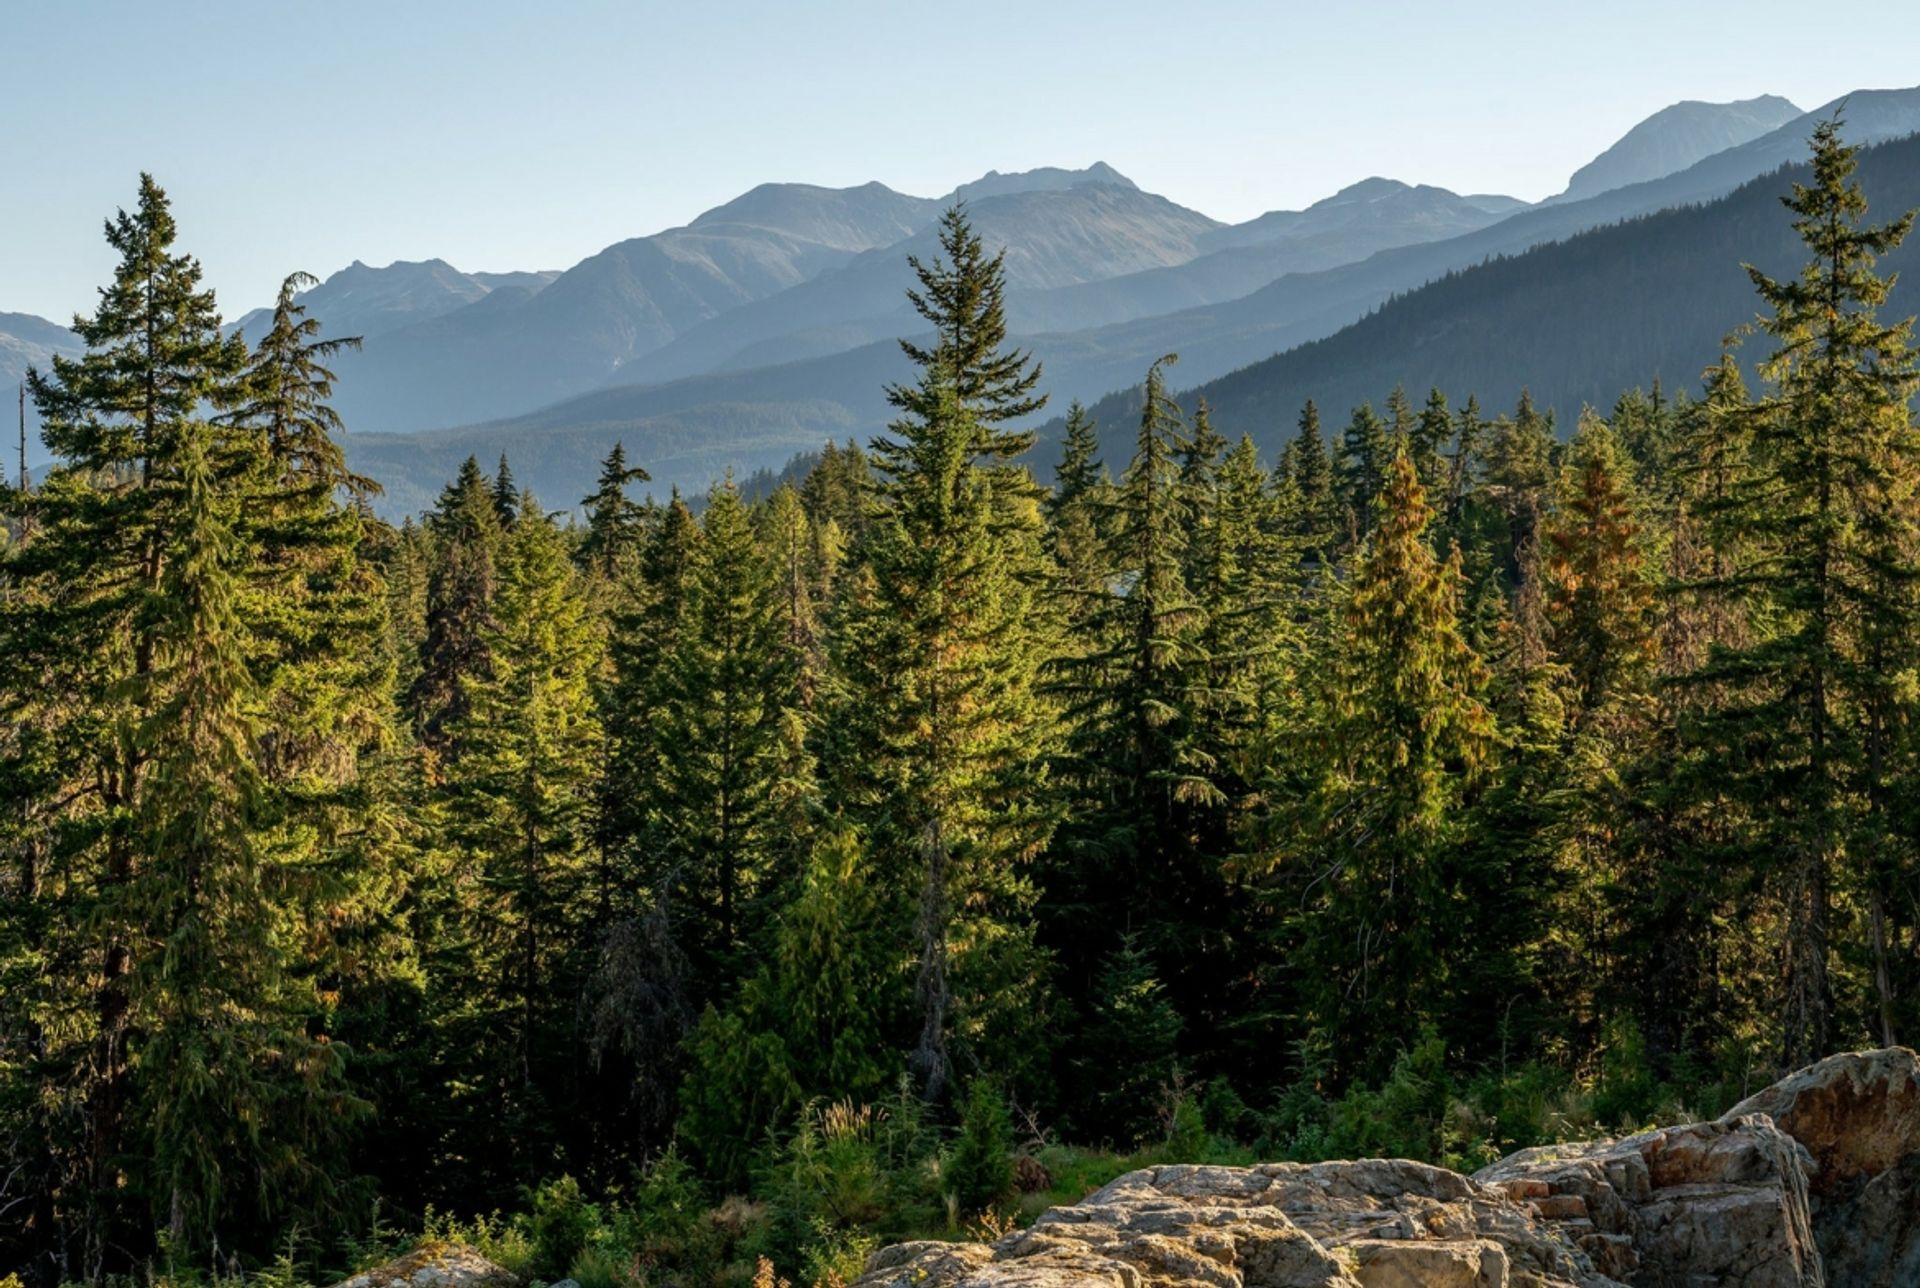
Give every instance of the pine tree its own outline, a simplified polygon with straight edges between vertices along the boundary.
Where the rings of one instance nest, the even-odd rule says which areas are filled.
[[[449,771],[443,792],[453,831],[482,893],[467,930],[479,948],[469,1040],[476,1052],[494,1052],[500,1061],[489,1073],[505,1102],[499,1115],[507,1156],[518,1158],[525,1179],[540,1146],[540,1128],[557,1120],[546,1113],[553,1062],[570,1058],[572,1005],[585,974],[594,813],[601,740],[590,686],[600,646],[587,617],[585,590],[569,559],[564,536],[528,493],[516,504],[518,518],[502,552],[499,587],[484,640],[490,661],[486,674],[461,677],[467,710],[453,732],[465,750]]]
[[[595,491],[581,500],[587,516],[587,531],[575,550],[576,561],[606,582],[616,582],[636,557],[644,535],[645,507],[631,498],[627,491],[633,484],[650,481],[650,476],[644,468],[627,465],[623,442],[616,442],[602,463]]]
[[[1042,565],[1040,515],[1032,479],[1008,462],[1031,445],[1031,435],[996,426],[1037,409],[1037,370],[1024,354],[1004,349],[1003,272],[955,208],[940,224],[944,263],[914,264],[922,286],[909,297],[937,331],[933,349],[902,343],[922,369],[918,384],[888,390],[903,415],[873,446],[880,504],[858,548],[864,566],[844,605],[836,663],[838,688],[825,776],[847,809],[865,824],[884,871],[918,886],[916,924],[920,1034],[913,1057],[914,1074],[928,1102],[944,1102],[951,1081],[950,1037],[957,1017],[993,1049],[974,1051],[975,1059],[1034,1058],[1000,1031],[1005,1024],[1032,1022],[1039,971],[1031,940],[1027,867],[1050,829],[1042,776],[1049,722],[1034,693],[1038,648],[1032,604]]]
[[[1283,811],[1276,834],[1281,860],[1296,871],[1295,889],[1311,899],[1300,985],[1311,1021],[1330,1038],[1349,1068],[1379,1072],[1398,1044],[1412,1040],[1445,986],[1446,964],[1434,951],[1455,894],[1448,856],[1468,784],[1483,768],[1493,748],[1494,722],[1478,695],[1486,681],[1485,667],[1459,633],[1459,567],[1436,559],[1425,537],[1431,515],[1411,461],[1402,453],[1391,466],[1377,526],[1356,562],[1313,735],[1323,754],[1298,815]]]
[[[689,572],[684,620],[662,665],[657,716],[662,753],[656,774],[657,854],[649,856],[660,876],[649,883],[675,907],[698,975],[717,993],[741,973],[756,912],[778,882],[775,857],[782,847],[777,809],[785,717],[797,696],[773,572],[756,540],[745,507],[730,480],[710,492],[701,541]]]
[[[1765,634],[1746,647],[1721,649],[1695,676],[1704,682],[1733,682],[1740,687],[1702,721],[1700,733],[1722,759],[1725,788],[1753,811],[1755,852],[1772,855],[1787,914],[1782,1060],[1791,1068],[1827,1052],[1834,1038],[1832,967],[1835,883],[1861,877],[1845,865],[1890,850],[1888,731],[1908,717],[1898,677],[1911,667],[1916,567],[1913,500],[1920,460],[1907,404],[1917,381],[1908,323],[1888,325],[1876,317],[1891,283],[1874,272],[1875,263],[1910,232],[1913,214],[1876,228],[1862,224],[1867,204],[1853,175],[1857,163],[1834,118],[1815,127],[1812,181],[1783,199],[1809,255],[1800,277],[1780,282],[1751,267],[1749,273],[1769,312],[1757,325],[1777,346],[1760,369],[1774,390],[1741,418],[1746,466],[1721,520],[1739,524],[1752,554],[1735,575],[1750,613],[1769,625]]]

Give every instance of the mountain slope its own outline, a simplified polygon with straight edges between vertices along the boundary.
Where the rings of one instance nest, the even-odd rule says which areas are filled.
[[[1616,188],[1655,179],[1684,170],[1707,157],[1758,138],[1803,115],[1802,110],[1783,97],[1770,95],[1728,103],[1682,102],[1659,111],[1638,124],[1604,152],[1574,173],[1559,200],[1577,200]]]
[[[34,315],[19,313],[0,312],[0,384],[10,389],[22,381],[29,365],[45,370],[52,353],[73,354],[81,348],[79,337],[64,327]]]
[[[74,356],[83,349],[79,336],[64,327],[30,314],[0,312],[0,424],[6,427],[0,434],[0,461],[5,461],[0,473],[12,480],[16,467],[16,410],[28,366],[47,372],[52,355]],[[39,439],[37,415],[30,401],[25,408],[29,432],[28,462],[37,469],[49,458]]]
[[[872,247],[898,242],[930,219],[935,203],[872,184],[840,191],[803,185],[764,185],[680,228],[612,245],[561,274],[537,294],[494,292],[458,309],[375,336],[361,354],[344,356],[339,364],[341,409],[350,424],[365,431],[422,429],[535,407],[597,384],[622,362],[715,315],[787,289]]]
[[[1550,204],[1525,210],[1486,228],[1456,238],[1386,250],[1363,261],[1322,272],[1285,276],[1243,297],[1222,303],[1090,330],[1027,338],[1048,362],[1061,397],[1089,397],[1131,384],[1157,355],[1180,352],[1182,382],[1200,383],[1303,343],[1330,335],[1406,291],[1486,261],[1649,213],[1715,199],[1762,174],[1804,158],[1813,121],[1836,110],[1829,104],[1745,145],[1718,153],[1675,175],[1602,193],[1583,201]],[[1857,92],[1846,100],[1847,136],[1858,144],[1882,141],[1920,131],[1920,89]]]
[[[1694,389],[1703,369],[1718,359],[1725,335],[1755,314],[1760,306],[1742,264],[1752,263],[1777,278],[1794,275],[1805,255],[1777,199],[1808,172],[1803,165],[1766,176],[1709,205],[1663,212],[1464,270],[1392,301],[1350,327],[1187,391],[1183,403],[1204,394],[1223,433],[1248,432],[1271,451],[1290,433],[1300,405],[1312,397],[1332,427],[1362,400],[1379,403],[1398,382],[1419,398],[1430,387],[1441,388],[1458,402],[1472,392],[1490,412],[1510,408],[1525,388],[1568,427],[1584,404],[1605,408],[1623,391],[1659,379],[1669,390]],[[1860,179],[1878,222],[1920,205],[1920,136],[1870,148],[1861,154]],[[1881,269],[1903,274],[1883,314],[1899,318],[1920,308],[1920,240],[1888,256]],[[1124,393],[1103,399],[1094,409],[1115,448],[1128,437],[1138,395]],[[1743,357],[1749,364],[1763,354],[1758,341]]]
[[[320,321],[327,335],[371,337],[448,314],[502,289],[529,297],[556,279],[558,272],[464,273],[439,258],[425,261],[398,261],[377,269],[358,260],[298,296],[310,316]],[[271,319],[271,306],[252,310],[230,325],[257,339]]]
[[[1186,262],[1197,254],[1204,238],[1221,227],[1216,221],[1126,183],[1085,182],[1066,187],[1031,189],[979,197],[967,202],[972,224],[990,250],[1005,249],[1010,295],[1015,296]],[[938,253],[937,232],[931,226],[900,242],[864,254],[841,268],[695,328],[652,353],[641,355],[609,377],[609,384],[657,383],[720,369],[775,364],[842,351],[879,338],[897,335],[916,322],[904,297],[907,256],[929,259]]]
[[[1008,310],[1013,324],[1024,332],[1068,331],[1231,300],[1287,274],[1316,271],[1361,260],[1383,249],[1447,239],[1499,222],[1527,204],[1516,199],[1490,196],[1463,197],[1439,188],[1371,177],[1300,211],[1276,211],[1208,235],[1203,244],[1210,250],[1187,263],[1044,292],[1013,293]]]

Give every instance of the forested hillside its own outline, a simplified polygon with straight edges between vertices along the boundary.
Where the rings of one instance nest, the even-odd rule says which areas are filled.
[[[887,431],[825,450],[794,482],[643,502],[644,462],[613,449],[590,495],[540,497],[469,457],[418,522],[384,523],[343,455],[332,368],[347,345],[303,312],[294,275],[259,334],[230,334],[157,182],[107,225],[118,267],[78,329],[85,354],[54,358],[28,381],[57,469],[0,497],[0,1264],[30,1284],[322,1281],[421,1235],[469,1240],[528,1276],[592,1287],[847,1283],[878,1239],[998,1235],[1057,1197],[1077,1199],[1133,1162],[1397,1156],[1476,1164],[1517,1148],[1724,1110],[1783,1070],[1834,1050],[1910,1040],[1920,1022],[1920,440],[1909,408],[1920,370],[1888,288],[1911,182],[1866,169],[1825,122],[1808,169],[1742,198],[1798,249],[1751,270],[1717,327],[1760,321],[1699,383],[1630,370],[1567,434],[1487,369],[1366,369],[1368,405],[1330,375],[1273,454],[1170,396],[1173,355],[1152,364],[1124,426],[1069,409],[1058,470],[1032,472],[1042,359],[1008,342],[1005,266],[954,207],[921,260]],[[1675,316],[1699,316],[1695,271],[1734,274],[1680,214],[1648,269],[1669,274]],[[1573,274],[1564,327],[1632,361],[1615,285]]]
[[[1798,166],[1752,182],[1722,201],[1653,214],[1462,270],[1390,301],[1362,322],[1204,384],[1182,396],[1184,404],[1205,397],[1221,424],[1252,433],[1260,447],[1276,451],[1293,429],[1285,413],[1310,399],[1343,411],[1398,385],[1473,394],[1498,406],[1511,406],[1524,391],[1571,425],[1585,405],[1605,409],[1625,389],[1660,382],[1670,389],[1689,389],[1723,351],[1729,335],[1750,320],[1756,310],[1745,263],[1779,276],[1789,274],[1800,257],[1799,240],[1778,218],[1777,194],[1789,183],[1808,181],[1809,167]],[[1889,210],[1920,206],[1920,135],[1861,151],[1862,179]],[[1139,406],[1136,392],[1100,401],[1093,410],[1107,425]],[[1884,269],[1912,281],[1915,251],[1910,245],[1889,256]]]

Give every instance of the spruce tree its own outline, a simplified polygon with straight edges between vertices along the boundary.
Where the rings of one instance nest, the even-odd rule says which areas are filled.
[[[1139,933],[1143,950],[1164,961],[1170,974],[1186,963],[1218,888],[1217,855],[1207,852],[1218,831],[1206,824],[1224,804],[1214,746],[1205,735],[1212,675],[1205,647],[1208,621],[1187,576],[1195,558],[1195,495],[1183,479],[1186,427],[1161,375],[1164,360],[1148,370],[1135,455],[1115,489],[1107,520],[1109,577],[1056,669],[1054,686],[1065,707],[1068,731],[1063,767],[1074,801],[1058,842],[1069,862],[1057,865],[1048,907],[1074,974],[1090,979],[1115,930]],[[1229,577],[1238,552],[1223,546],[1215,573]]]
[[[1034,694],[1038,647],[1033,603],[1042,563],[1040,516],[1032,481],[1007,462],[1030,443],[1030,435],[994,426],[1037,403],[1030,395],[1036,376],[1023,355],[1004,351],[1000,261],[986,259],[961,215],[952,211],[942,224],[943,246],[955,266],[921,266],[916,305],[937,325],[940,342],[933,350],[905,346],[924,366],[919,384],[890,391],[905,414],[873,446],[881,505],[860,542],[858,580],[843,596],[825,771],[831,792],[866,827],[883,871],[913,894],[920,1022],[912,1068],[926,1100],[944,1102],[952,1079],[951,1036],[957,1021],[977,1035],[973,1059],[1033,1061],[1030,1039],[1009,1040],[1004,1027],[1032,1022],[1040,967],[1031,942],[1027,866],[1051,828],[1042,783],[1050,721]]]
[[[4,615],[6,781],[37,784],[27,925],[51,971],[31,989],[45,1104],[85,1130],[53,1135],[41,1164],[60,1195],[46,1210],[69,1263],[96,1277],[150,1246],[147,1230],[170,1231],[182,1252],[245,1239],[295,1206],[320,1223],[336,1213],[352,1102],[341,1079],[345,1046],[321,1042],[331,1021],[331,902],[356,863],[336,826],[354,755],[379,736],[367,705],[339,687],[356,666],[352,629],[378,591],[355,570],[353,525],[339,521],[324,372],[289,300],[259,356],[223,333],[195,260],[174,251],[175,226],[164,192],[143,175],[138,208],[107,225],[121,261],[95,315],[75,320],[88,351],[29,378],[49,446],[63,459],[34,493],[14,498],[34,536],[6,553]],[[56,888],[36,879],[40,869],[64,874]]]
[[[1770,855],[1787,914],[1781,1060],[1791,1068],[1827,1052],[1835,1038],[1832,968],[1836,883],[1884,880],[1847,867],[1892,849],[1887,731],[1906,721],[1909,702],[1897,678],[1912,666],[1916,529],[1911,503],[1920,465],[1908,404],[1917,380],[1908,323],[1887,324],[1876,316],[1891,284],[1873,269],[1912,229],[1912,213],[1880,227],[1863,224],[1866,206],[1837,117],[1814,129],[1812,181],[1783,198],[1809,256],[1801,275],[1785,282],[1748,268],[1768,312],[1757,326],[1777,346],[1760,367],[1772,390],[1740,418],[1746,465],[1720,521],[1740,526],[1751,554],[1735,575],[1749,610],[1768,627],[1751,645],[1719,650],[1695,676],[1739,685],[1703,720],[1699,732],[1722,760],[1726,788],[1753,811],[1755,853]]]
[[[289,966],[304,925],[290,913],[283,872],[259,843],[262,779],[253,757],[259,704],[237,572],[247,554],[235,536],[239,498],[218,491],[208,456],[209,430],[189,423],[180,427],[180,526],[166,553],[149,691],[153,700],[134,737],[148,760],[134,823],[143,860],[126,885],[106,892],[106,915],[138,930],[131,958],[128,999],[142,1031],[135,1080],[142,1147],[153,1162],[140,1183],[175,1256],[208,1250],[238,1214],[277,1219],[296,1203],[304,1220],[325,1219],[319,1204],[338,1203],[338,1160],[345,1132],[363,1106],[346,1090],[342,1052],[307,1032],[316,997],[301,997]]]
[[[1570,673],[1576,707],[1585,714],[1600,711],[1616,699],[1642,691],[1655,657],[1655,585],[1630,482],[1631,465],[1622,460],[1607,423],[1590,414],[1583,417],[1557,481],[1558,500],[1545,522],[1542,541],[1547,585],[1545,611],[1551,648]]]
[[[1310,399],[1301,410],[1296,434],[1289,442],[1279,465],[1294,494],[1295,513],[1288,533],[1301,542],[1309,560],[1327,559],[1344,536],[1332,464],[1324,441],[1318,408]]]
[[[586,968],[583,928],[589,925],[594,810],[601,741],[590,684],[598,665],[599,642],[588,619],[586,591],[568,556],[565,537],[528,493],[516,504],[517,520],[502,550],[499,587],[484,638],[490,664],[484,674],[461,677],[466,710],[452,731],[464,751],[451,767],[442,790],[453,834],[470,869],[463,879],[483,892],[465,929],[477,948],[477,979],[448,983],[477,989],[467,1017],[474,1052],[491,1052],[497,1062],[484,1072],[505,1100],[499,1117],[507,1153],[526,1171],[538,1153],[556,1068],[564,1069],[571,1050],[572,997],[578,996]]]
[[[1363,538],[1372,529],[1372,506],[1383,487],[1393,450],[1387,424],[1381,420],[1370,403],[1363,403],[1354,409],[1342,436],[1337,471],[1340,498],[1345,510],[1345,521],[1349,532]]]
[[[432,546],[419,670],[407,694],[405,706],[424,745],[443,758],[457,758],[460,749],[454,730],[465,723],[469,702],[468,681],[485,680],[491,667],[487,636],[493,624],[493,606],[503,534],[491,484],[470,456],[425,519]]]
[[[1063,456],[1056,470],[1055,485],[1044,505],[1057,577],[1056,595],[1070,619],[1089,596],[1099,593],[1106,574],[1100,523],[1110,483],[1098,456],[1099,448],[1096,423],[1077,400],[1070,408],[1066,420]]]
[[[575,549],[576,561],[604,581],[616,582],[636,557],[644,535],[645,507],[631,498],[628,490],[636,483],[648,482],[651,477],[644,468],[627,464],[623,442],[616,442],[602,463],[595,491],[580,501],[587,516],[586,532]]]
[[[1277,857],[1295,873],[1291,888],[1307,901],[1300,986],[1308,1016],[1350,1070],[1383,1071],[1397,1044],[1411,1042],[1445,990],[1447,964],[1435,950],[1457,895],[1450,853],[1469,785],[1493,752],[1494,724],[1479,695],[1487,680],[1485,666],[1462,638],[1459,619],[1460,575],[1457,564],[1439,562],[1426,539],[1431,512],[1411,461],[1402,453],[1392,461],[1376,527],[1356,561],[1318,705],[1313,740],[1321,755],[1297,814],[1285,809],[1276,821]]]
[[[702,538],[689,571],[684,619],[662,663],[657,714],[661,754],[655,778],[656,850],[647,861],[659,875],[649,884],[673,905],[699,976],[718,993],[741,973],[757,911],[778,883],[775,856],[783,848],[778,826],[782,738],[796,691],[774,575],[731,480],[709,493]]]

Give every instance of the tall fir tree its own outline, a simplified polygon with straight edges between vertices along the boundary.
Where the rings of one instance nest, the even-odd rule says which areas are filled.
[[[631,569],[645,535],[645,507],[630,496],[629,489],[635,484],[650,481],[651,475],[642,467],[628,465],[623,442],[616,442],[602,462],[595,491],[580,501],[586,515],[586,531],[574,550],[576,561],[596,574],[605,584],[616,584]]]
[[[943,1104],[951,1087],[954,1027],[985,1035],[1030,1020],[1041,969],[1031,941],[1029,865],[1052,826],[1043,784],[1051,721],[1034,688],[1040,647],[1033,604],[1043,560],[1037,488],[1012,459],[1031,446],[1031,435],[999,426],[1040,406],[1032,392],[1040,374],[1025,354],[1005,348],[1004,272],[956,207],[940,223],[943,260],[914,265],[921,284],[909,297],[937,334],[932,349],[902,342],[922,370],[916,385],[890,387],[889,398],[904,413],[873,446],[881,505],[860,542],[861,579],[843,607],[828,781],[865,826],[883,871],[916,887],[919,1031],[911,1064],[925,1099]]]
[[[474,999],[461,1018],[478,1076],[498,1094],[499,1157],[512,1159],[523,1181],[532,1181],[545,1135],[566,1121],[552,1097],[566,1091],[572,1053],[577,1050],[573,1000],[580,996],[588,961],[595,794],[601,741],[591,687],[601,645],[587,616],[587,592],[568,557],[565,537],[528,492],[516,503],[517,520],[502,550],[499,588],[485,637],[490,663],[485,674],[461,677],[466,709],[454,731],[464,750],[442,786],[451,832],[469,869],[460,879],[480,892],[464,931],[474,942],[473,978],[445,985]]]
[[[1300,986],[1311,1023],[1328,1038],[1346,1069],[1379,1074],[1400,1044],[1411,1043],[1446,989],[1446,963],[1435,950],[1458,893],[1450,858],[1467,790],[1494,750],[1494,721],[1479,695],[1487,680],[1485,667],[1460,634],[1460,570],[1433,555],[1425,531],[1432,516],[1412,463],[1403,452],[1394,458],[1380,502],[1378,526],[1356,559],[1312,735],[1321,755],[1297,814],[1283,810],[1276,837],[1280,862],[1295,876],[1288,888],[1307,899]]]
[[[782,850],[778,813],[785,720],[796,699],[796,684],[773,570],[757,540],[744,504],[730,480],[709,493],[702,536],[689,573],[684,620],[661,666],[658,713],[660,761],[656,774],[657,852],[648,855],[648,867],[660,874],[648,884],[670,899],[698,975],[718,994],[743,973],[748,946],[766,922],[763,908],[781,880],[776,859]]]
[[[1700,722],[1699,733],[1722,759],[1725,789],[1752,810],[1756,852],[1774,856],[1773,878],[1787,909],[1781,1059],[1790,1068],[1830,1050],[1837,1029],[1832,971],[1836,888],[1884,885],[1871,857],[1897,849],[1888,788],[1888,731],[1906,721],[1909,701],[1898,678],[1913,666],[1915,547],[1914,493],[1920,461],[1908,403],[1917,382],[1909,325],[1878,319],[1891,283],[1874,272],[1877,259],[1898,246],[1912,227],[1912,213],[1883,226],[1867,226],[1854,149],[1843,143],[1837,117],[1814,128],[1812,180],[1783,198],[1809,257],[1801,275],[1785,282],[1748,269],[1768,312],[1757,325],[1777,346],[1760,367],[1772,390],[1734,423],[1744,438],[1745,466],[1718,518],[1741,529],[1750,557],[1735,573],[1750,614],[1767,623],[1766,632],[1745,647],[1720,649],[1695,676],[1739,686]]]

